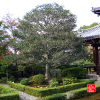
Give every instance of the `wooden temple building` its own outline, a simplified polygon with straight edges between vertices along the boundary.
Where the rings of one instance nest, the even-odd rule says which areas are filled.
[[[95,70],[97,75],[100,75],[100,24],[96,26],[88,29],[85,29],[81,30],[81,31],[78,35],[78,36],[83,38],[83,42],[88,44],[92,44],[91,45],[93,48],[93,55],[94,65],[92,66],[82,66],[85,68],[89,69],[90,74],[91,72],[91,68],[95,68],[93,69]],[[100,7],[96,7],[98,8],[92,8],[92,11],[93,13],[98,15],[99,17],[100,13]]]

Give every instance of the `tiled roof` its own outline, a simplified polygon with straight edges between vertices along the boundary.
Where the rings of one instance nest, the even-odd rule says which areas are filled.
[[[100,10],[100,7],[92,7],[92,11],[95,11]]]
[[[77,36],[80,37],[84,38],[95,37],[99,36],[100,38],[100,24],[96,26],[88,29],[82,29],[81,32],[79,32]]]
[[[95,15],[96,13],[99,17],[100,13],[100,7],[92,7],[92,13],[93,11]]]

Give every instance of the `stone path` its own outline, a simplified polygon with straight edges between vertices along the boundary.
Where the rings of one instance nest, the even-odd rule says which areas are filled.
[[[100,84],[100,76],[99,78],[98,76],[97,81],[95,81],[95,83],[96,85]]]
[[[18,91],[20,97],[20,100],[38,100],[39,99],[38,97],[35,97],[25,93],[17,90],[15,88],[14,90]],[[5,86],[9,87],[9,85],[6,84],[2,84],[2,85],[5,85]],[[1,83],[0,83],[1,84]],[[12,88],[13,89],[13,88]]]

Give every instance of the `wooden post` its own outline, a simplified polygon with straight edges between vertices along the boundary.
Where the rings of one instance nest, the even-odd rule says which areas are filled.
[[[98,76],[99,74],[99,59],[98,50],[98,46],[96,44],[95,48],[96,52],[96,72]]]
[[[89,74],[91,74],[91,68],[89,68]]]

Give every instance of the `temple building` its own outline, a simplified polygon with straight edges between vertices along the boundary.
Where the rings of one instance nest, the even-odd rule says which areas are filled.
[[[96,26],[88,29],[84,29],[80,31],[82,32],[78,32],[80,33],[76,36],[81,37],[82,37],[84,43],[88,44],[92,44],[91,45],[93,48],[93,55],[94,65],[92,66],[85,66],[83,67],[89,69],[90,74],[91,72],[91,68],[95,68],[93,69],[95,70],[97,75],[100,75],[100,24]],[[94,8],[92,6],[92,11],[93,13],[98,15],[99,17],[100,13],[100,7]]]

